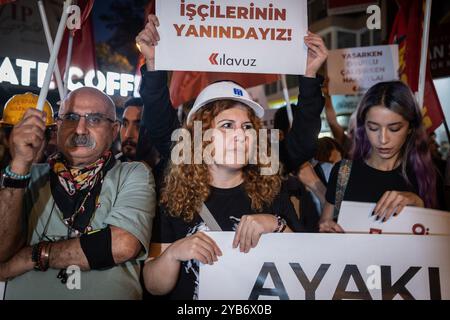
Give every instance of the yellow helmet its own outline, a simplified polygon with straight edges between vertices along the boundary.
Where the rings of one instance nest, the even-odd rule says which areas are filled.
[[[26,111],[30,108],[36,108],[38,100],[38,95],[28,92],[27,93],[15,95],[9,99],[6,103],[4,107],[3,113],[3,117],[0,121],[0,125],[9,125],[13,126],[21,121]],[[44,104],[43,110],[46,114],[46,126],[51,126],[56,124],[53,117],[53,111],[52,107],[48,101],[46,100]]]

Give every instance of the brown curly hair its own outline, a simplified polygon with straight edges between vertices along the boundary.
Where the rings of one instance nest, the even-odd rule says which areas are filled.
[[[161,202],[171,216],[180,217],[185,221],[192,221],[195,215],[199,213],[202,203],[206,201],[210,193],[210,188],[211,176],[209,172],[208,165],[203,162],[200,164],[189,163],[175,164],[171,161],[165,178],[161,198]],[[244,189],[251,200],[252,209],[260,213],[265,206],[269,206],[280,191],[281,187],[281,179],[279,173],[272,175],[261,175],[259,172],[263,166],[258,158],[258,164],[254,165],[248,164],[243,168]],[[191,140],[194,135],[193,125],[194,121],[202,121],[202,130],[204,132],[212,127],[213,119],[220,113],[225,110],[236,106],[236,101],[228,100],[221,100],[210,103],[195,113],[190,122],[184,125],[183,128],[188,130],[191,135]],[[246,107],[251,122],[254,128],[257,132],[262,126],[261,121],[250,108]],[[191,152],[194,153],[193,143],[191,143]],[[205,148],[206,142],[202,147]]]

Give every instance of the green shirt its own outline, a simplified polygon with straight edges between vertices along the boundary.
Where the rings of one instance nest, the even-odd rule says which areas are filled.
[[[96,210],[91,224],[94,230],[104,228],[108,225],[116,226],[134,235],[140,242],[145,249],[136,260],[132,260],[104,271],[93,270],[80,273],[79,282],[76,277],[70,277],[68,282],[73,286],[80,283],[80,289],[71,289],[60,281],[57,276],[60,270],[49,268],[46,272],[30,271],[8,282],[6,286],[5,299],[142,299],[142,289],[139,282],[140,268],[139,260],[143,260],[147,257],[156,202],[154,178],[149,169],[142,163],[137,162],[123,163],[117,161],[113,168],[108,171],[104,179],[99,199],[100,205]],[[50,188],[48,165],[34,165],[31,171],[31,181],[24,197],[23,209],[28,229],[28,244],[33,245],[41,240],[49,240],[56,241],[66,239],[68,231],[62,220],[63,215],[53,200]]]

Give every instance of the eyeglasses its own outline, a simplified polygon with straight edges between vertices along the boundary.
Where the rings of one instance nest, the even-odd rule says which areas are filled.
[[[107,122],[115,123],[116,121],[107,117],[106,115],[99,113],[88,113],[84,115],[82,115],[75,113],[65,113],[67,114],[62,114],[58,116],[58,119],[62,121],[64,125],[65,124],[71,126],[77,125],[80,120],[81,117],[85,117],[87,125],[90,127],[97,127],[102,125],[106,123]]]

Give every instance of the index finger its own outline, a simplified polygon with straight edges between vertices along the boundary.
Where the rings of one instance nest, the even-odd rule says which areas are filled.
[[[159,19],[155,16],[157,15],[150,14],[148,17],[148,21],[152,21],[154,25],[158,27],[160,26],[159,21]]]
[[[378,215],[379,212],[383,205],[385,201],[388,197],[390,193],[390,191],[386,191],[379,200],[376,204],[375,208],[374,208],[373,212]]]
[[[221,256],[222,254],[222,253],[219,247],[215,241],[212,238],[202,231],[201,231],[197,233],[200,238],[204,241],[206,242],[213,247],[215,254]]]

